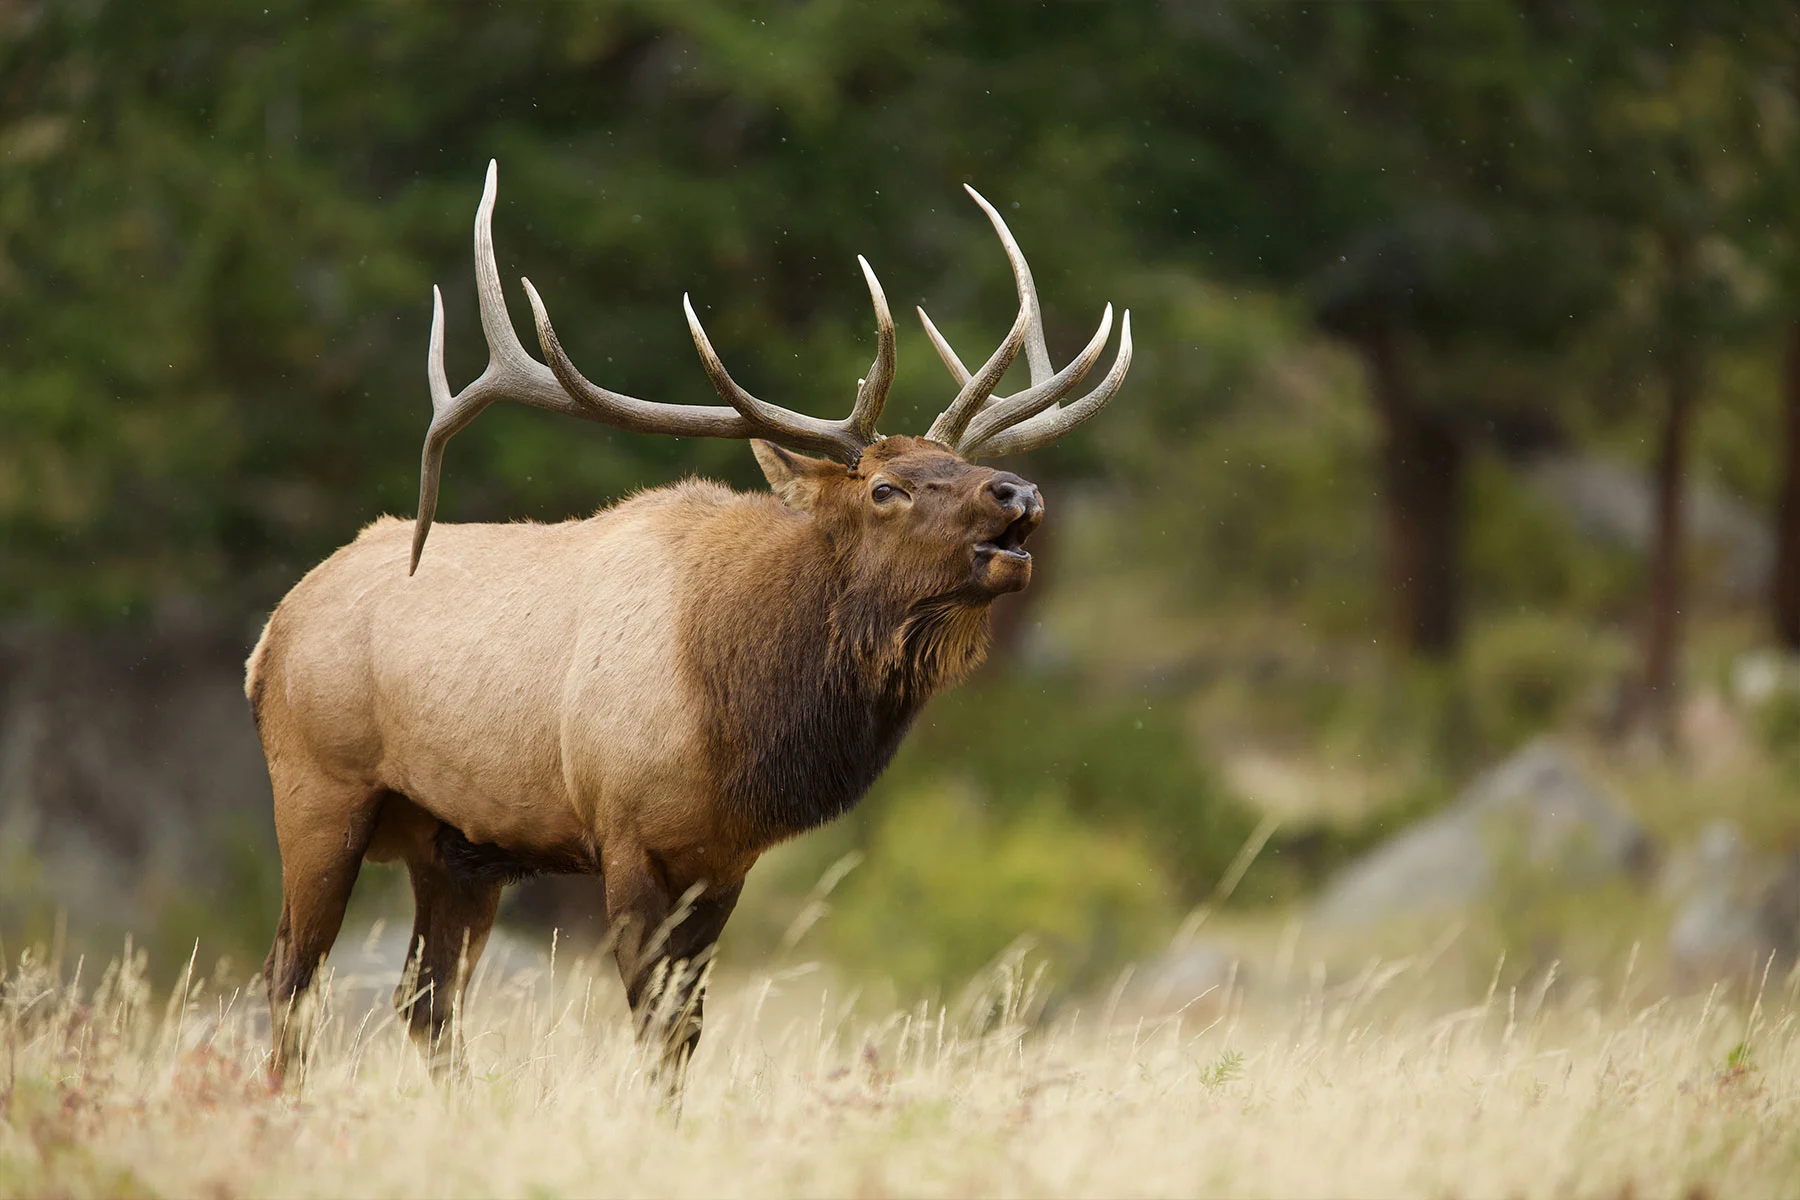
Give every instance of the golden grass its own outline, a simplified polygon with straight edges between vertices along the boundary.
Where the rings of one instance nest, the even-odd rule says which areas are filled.
[[[593,963],[477,978],[463,1019],[472,1071],[464,1080],[434,1084],[392,1018],[340,992],[320,1029],[305,1089],[272,1095],[261,1080],[267,1017],[241,995],[196,980],[153,1004],[138,960],[114,965],[96,987],[61,980],[27,960],[9,973],[0,1000],[0,1194],[95,1196],[1023,1195],[1522,1196],[1800,1196],[1800,1078],[1792,981],[1650,1002],[1626,988],[1532,980],[1459,1010],[1431,1006],[1432,967],[1402,961],[1339,982],[1214,992],[1177,1016],[1129,1016],[1130,1000],[1044,1017],[1031,990],[1004,972],[983,999],[867,1020],[805,980],[760,976],[718,985],[680,1120],[657,1108],[610,977]]]

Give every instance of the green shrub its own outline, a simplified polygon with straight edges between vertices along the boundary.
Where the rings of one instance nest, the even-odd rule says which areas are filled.
[[[1493,456],[1480,455],[1471,464],[1464,552],[1466,588],[1472,609],[1506,613],[1520,608],[1555,609],[1592,618],[1628,616],[1636,611],[1642,588],[1642,556],[1627,546],[1585,534],[1552,500],[1536,491],[1525,477]]]
[[[1174,706],[1151,705],[1141,698],[1079,696],[1066,681],[1011,675],[985,679],[935,700],[891,768],[849,824],[846,840],[865,856],[834,897],[825,933],[835,958],[913,989],[962,983],[1021,937],[1034,938],[1063,984],[1093,984],[1133,956],[1153,947],[1187,906],[1209,893],[1254,828],[1254,818],[1224,790],[1191,745]]]
[[[1099,829],[1130,832],[1156,848],[1157,857],[1181,896],[1192,901],[1209,893],[1255,826],[1255,820],[1206,766],[1183,727],[1178,705],[1151,703],[1141,698],[1083,696],[1068,680],[1013,675],[960,689],[935,700],[868,805],[878,813],[922,789],[957,781],[985,802],[1001,822],[1022,819],[1039,811],[1046,795],[1055,797],[1071,817]]]
[[[825,933],[837,961],[890,979],[904,991],[952,985],[967,980],[1021,938],[1028,938],[1049,958],[1055,978],[1071,986],[1093,986],[1131,958],[1152,948],[1172,925],[1178,911],[1165,872],[1141,840],[1128,833],[1097,828],[1074,818],[1053,793],[1043,793],[1031,808],[1006,820],[967,788],[939,784],[894,796],[874,825],[867,859],[842,885]]]
[[[1583,698],[1617,678],[1624,665],[1624,653],[1616,638],[1599,635],[1586,623],[1565,617],[1525,613],[1486,621],[1471,630],[1462,671],[1476,743],[1485,756],[1503,755],[1537,734],[1556,727],[1570,718]]]
[[[1318,631],[1359,636],[1379,614],[1379,509],[1372,499],[1371,436],[1358,398],[1327,392],[1313,404],[1271,398],[1266,411],[1239,414],[1236,419],[1202,427],[1193,438],[1177,441],[1144,464],[1143,475],[1147,481],[1180,480],[1178,487],[1151,482],[1125,515],[1117,537],[1123,567],[1178,579],[1195,610],[1214,614],[1277,611],[1296,616]]]
[[[1790,688],[1780,688],[1752,708],[1752,724],[1760,742],[1771,755],[1789,764],[1800,763],[1800,692]]]

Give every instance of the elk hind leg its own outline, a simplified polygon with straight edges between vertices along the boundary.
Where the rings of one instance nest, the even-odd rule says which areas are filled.
[[[282,863],[283,901],[276,934],[264,966],[269,998],[273,1044],[271,1075],[278,1084],[298,1061],[308,1016],[303,1010],[318,966],[335,942],[379,808],[379,795],[364,787],[315,780],[283,787],[277,779],[276,828]]]
[[[395,1006],[407,1020],[410,1032],[436,1075],[461,1066],[461,1049],[451,1018],[491,931],[502,889],[498,882],[470,878],[448,869],[434,844],[407,857],[415,903],[415,917],[405,973],[395,996]]]

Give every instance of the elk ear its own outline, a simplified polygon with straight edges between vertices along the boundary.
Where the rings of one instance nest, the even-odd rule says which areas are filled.
[[[798,454],[761,439],[751,439],[750,445],[773,493],[788,507],[805,512],[812,512],[816,498],[828,478],[846,474],[845,468],[837,462]]]

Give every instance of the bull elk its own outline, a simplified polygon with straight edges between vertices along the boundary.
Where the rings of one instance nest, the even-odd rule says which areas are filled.
[[[1124,314],[1115,362],[1097,388],[1065,404],[1110,341],[1111,305],[1085,349],[1062,370],[1052,370],[1030,268],[1000,214],[971,188],[1009,256],[1020,307],[1005,341],[971,372],[923,313],[918,315],[959,389],[924,438],[875,432],[895,369],[895,328],[875,273],[859,258],[876,314],[878,352],[846,418],[827,422],[755,398],[728,375],[685,297],[685,314],[705,371],[726,407],[646,402],[590,383],[564,354],[538,292],[524,280],[546,366],[524,351],[506,309],[490,236],[497,170],[491,163],[473,229],[480,316],[491,359],[481,377],[453,396],[445,376],[443,303],[436,289],[427,363],[432,403],[416,520],[381,519],[308,573],[277,606],[248,660],[246,687],[271,775],[284,904],[265,971],[276,1036],[271,1069],[279,1079],[301,1044],[296,1008],[337,935],[361,862],[402,862],[408,867],[416,906],[407,977],[394,1001],[436,1065],[455,1059],[444,1025],[490,930],[504,883],[541,871],[598,875],[628,1001],[659,1062],[679,1072],[700,1035],[701,972],[751,866],[767,848],[844,813],[872,786],[924,701],[977,666],[985,653],[991,600],[1027,586],[1033,563],[1024,545],[1045,511],[1035,485],[975,460],[1039,448],[1095,415],[1119,390],[1131,362],[1130,315]],[[683,480],[567,523],[440,525],[426,557],[446,441],[500,399],[643,433],[748,439],[773,493],[740,494],[710,481]],[[1022,349],[1032,382],[1008,397],[993,392]]]

